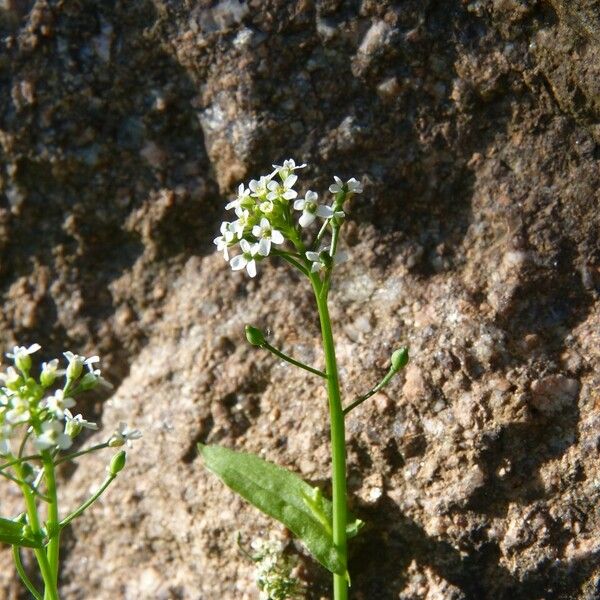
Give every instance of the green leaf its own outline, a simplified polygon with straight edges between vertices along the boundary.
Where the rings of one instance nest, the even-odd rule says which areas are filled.
[[[0,541],[11,545],[35,548],[42,548],[43,546],[42,542],[31,535],[27,533],[27,528],[23,523],[2,518],[0,518]]]
[[[291,472],[251,454],[233,451],[219,446],[198,444],[198,448],[207,468],[214,473],[228,486],[264,513],[278,520],[303,541],[311,554],[331,572],[346,576],[346,566],[343,558],[333,543],[330,526],[332,511],[331,502],[316,494],[315,489]],[[324,523],[315,512],[315,502],[319,502],[317,513],[322,511],[328,522]],[[306,501],[313,498],[313,502]]]

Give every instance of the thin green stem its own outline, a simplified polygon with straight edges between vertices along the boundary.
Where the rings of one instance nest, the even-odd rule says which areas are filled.
[[[319,376],[323,378],[327,378],[327,374],[320,370],[312,367],[292,358],[271,345],[265,341],[262,347],[266,349],[275,355],[289,363]]]
[[[314,241],[312,247],[315,251],[318,247],[319,243],[323,237],[326,231],[330,221],[330,219],[326,219],[320,229]]]
[[[58,580],[58,576],[60,541],[60,530],[58,529],[59,517],[58,499],[57,492],[55,474],[55,466],[50,452],[44,451],[42,456],[46,486],[46,494],[50,500],[48,507],[47,524],[50,537],[47,548],[47,555],[51,570],[54,585],[57,586]]]
[[[365,394],[356,398],[351,404],[343,409],[344,415],[346,415],[355,408],[371,397],[385,387],[393,378],[396,375],[397,371],[391,369],[382,380],[375,386]]]
[[[293,266],[299,270],[308,277],[309,273],[306,267],[298,260],[288,253],[281,251],[277,250],[273,250],[272,253],[273,254],[280,257]]]
[[[70,524],[73,520],[79,516],[96,501],[109,486],[116,477],[116,475],[109,475],[104,481],[100,487],[92,497],[91,497],[77,509],[60,522],[59,527],[61,529]]]
[[[24,569],[20,556],[20,548],[17,546],[12,546],[13,560],[18,574],[22,581],[29,591],[35,600],[43,600],[42,596],[35,587],[33,583],[29,578]]]
[[[316,298],[320,320],[327,375],[327,385],[329,400],[332,462],[333,514],[333,541],[344,561],[347,566],[347,494],[346,471],[345,427],[333,335],[327,301],[327,293],[323,293],[323,284],[317,275],[312,274],[310,278]],[[348,594],[348,573],[344,575],[333,574],[334,594],[334,600],[347,600]]]
[[[100,450],[109,447],[108,441],[103,443],[99,444],[86,449],[63,456],[57,460],[53,464],[58,465],[64,462],[77,458],[86,454]]]
[[[45,600],[59,600],[57,588],[50,565],[48,558],[44,549],[34,549],[34,553],[37,560],[41,575],[44,581],[45,587],[45,591],[44,596]],[[34,493],[27,485],[21,485],[21,490],[25,501],[28,523],[33,533],[42,535],[42,530],[38,514]],[[22,479],[24,478],[21,465],[17,464],[14,468],[18,477]]]
[[[17,464],[25,462],[32,460],[41,460],[41,455],[37,454],[35,455],[31,455],[14,459],[14,460],[9,461],[0,465],[0,471]]]

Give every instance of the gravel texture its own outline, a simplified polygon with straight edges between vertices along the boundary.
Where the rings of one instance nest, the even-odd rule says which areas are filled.
[[[392,385],[350,415],[348,425],[351,508],[369,524],[354,545],[352,598],[368,600],[593,600],[600,597],[600,25],[598,0],[382,0],[219,0],[77,0],[0,0],[0,339],[2,346],[39,341],[49,357],[65,349],[101,355],[115,393],[91,398],[83,410],[109,428],[124,419],[145,431],[116,485],[65,537],[62,593],[65,599],[255,599],[254,567],[236,545],[284,531],[228,492],[201,464],[193,448],[201,440],[259,453],[327,488],[329,474],[326,399],[319,382],[246,345],[242,330],[247,321],[271,330],[273,343],[306,361],[322,364],[318,325],[308,285],[276,261],[263,267],[256,281],[231,272],[211,243],[235,186],[288,156],[310,163],[304,174],[307,187],[324,190],[332,175],[360,177],[366,190],[352,205],[343,240],[352,260],[340,268],[331,297],[345,395],[352,399],[384,374],[390,353],[399,344],[410,345],[411,365]],[[78,504],[101,479],[108,456],[97,455],[62,473],[65,506]],[[302,548],[290,542],[288,551],[301,556],[307,599],[330,598],[329,576],[302,557]],[[0,597],[21,598],[10,567],[0,571]],[[2,486],[0,509],[10,515],[17,498]]]

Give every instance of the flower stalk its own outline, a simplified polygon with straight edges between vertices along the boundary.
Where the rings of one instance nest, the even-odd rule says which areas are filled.
[[[360,182],[353,178],[344,182],[338,176],[328,190],[334,196],[330,204],[320,203],[318,194],[310,189],[301,199],[293,188],[298,178],[294,172],[305,167],[290,159],[279,165],[273,165],[274,171],[250,182],[247,188],[240,183],[237,197],[225,207],[236,211],[237,221],[222,223],[221,234],[214,242],[234,271],[246,270],[250,278],[257,275],[259,265],[269,254],[280,257],[310,280],[319,316],[325,369],[319,370],[293,358],[271,345],[260,330],[246,325],[246,337],[250,344],[265,349],[286,362],[325,379],[328,397],[332,478],[332,501],[325,500],[318,489],[305,493],[307,484],[271,464],[260,462],[258,458],[217,447],[199,446],[209,469],[219,475],[227,484],[262,511],[278,519],[303,540],[312,553],[333,575],[333,600],[347,600],[350,581],[348,569],[348,537],[356,534],[362,525],[362,521],[349,518],[347,493],[345,415],[385,386],[406,363],[408,356],[406,349],[393,354],[389,373],[371,390],[343,408],[333,332],[328,302],[334,267],[345,259],[345,254],[341,249],[341,231],[346,215],[343,209],[346,201],[363,190]],[[307,229],[323,219],[316,235],[309,239]],[[271,489],[273,498],[259,492],[265,489]],[[298,506],[309,507],[309,513],[299,510]],[[229,252],[237,246],[237,253],[231,258]],[[324,239],[329,233],[329,242],[324,246]],[[297,225],[293,216],[298,213]]]

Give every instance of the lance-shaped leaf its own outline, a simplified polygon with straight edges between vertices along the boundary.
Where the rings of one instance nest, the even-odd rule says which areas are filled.
[[[42,548],[43,546],[42,541],[30,535],[28,535],[26,527],[20,522],[0,518],[0,541],[11,545],[35,548]]]
[[[307,502],[307,498],[313,498],[315,494],[314,489],[293,473],[285,469],[251,454],[233,451],[216,445],[204,445],[199,444],[198,448],[207,468],[218,476],[228,486],[264,513],[278,520],[303,541],[310,553],[331,572],[346,576],[346,567],[343,557],[334,544],[331,535],[331,527],[316,515],[314,509]],[[330,523],[332,513],[331,502],[321,497],[318,502]]]

